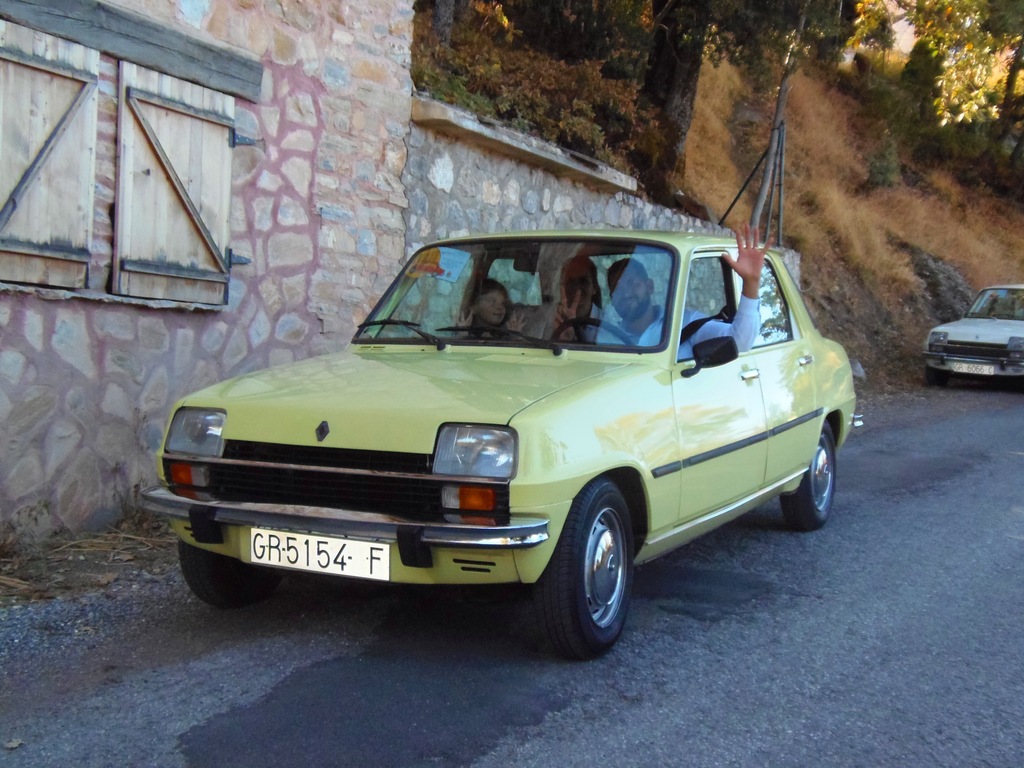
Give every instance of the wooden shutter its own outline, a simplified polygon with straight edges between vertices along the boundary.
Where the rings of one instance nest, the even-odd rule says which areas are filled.
[[[116,231],[113,282],[115,292],[125,295],[213,304],[226,304],[229,266],[228,244],[234,97],[122,61],[120,68],[118,187],[115,209]]]
[[[64,287],[86,287],[88,278],[89,250],[92,234],[99,52],[52,36],[0,20],[0,280]]]

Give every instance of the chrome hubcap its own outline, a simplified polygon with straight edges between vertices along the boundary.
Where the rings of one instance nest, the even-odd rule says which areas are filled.
[[[605,627],[614,620],[623,597],[625,572],[622,566],[624,537],[617,515],[610,509],[604,509],[597,517],[588,535],[584,578],[587,603],[592,619],[598,626]]]
[[[812,496],[816,508],[820,510],[827,507],[833,491],[834,479],[832,459],[826,440],[823,435],[819,442],[817,450],[811,466],[811,488]]]

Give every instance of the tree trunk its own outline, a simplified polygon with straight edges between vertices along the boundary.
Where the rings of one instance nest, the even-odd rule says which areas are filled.
[[[1012,130],[1016,117],[1017,98],[1015,92],[1017,79],[1024,62],[1024,35],[1017,42],[1008,72],[1004,96],[1000,111],[1000,118],[998,122],[998,140],[1006,137]]]
[[[432,21],[432,27],[440,42],[445,46],[450,46],[452,31],[455,23],[461,20],[468,9],[469,0],[436,0]]]
[[[752,227],[759,225],[765,203],[775,177],[781,127],[785,119],[785,111],[789,93],[792,86],[791,79],[797,70],[796,41],[787,53],[777,98],[764,171],[755,204],[751,212],[750,223]],[[806,13],[802,11],[798,24],[795,40],[800,41],[806,22]],[[781,243],[781,231],[776,235]],[[783,173],[785,169],[778,169],[778,173]]]
[[[660,126],[665,132],[663,149],[651,161],[650,167],[641,174],[649,195],[657,202],[666,205],[674,205],[674,197],[685,148],[686,137],[692,122],[698,82],[708,28],[709,16],[702,2],[686,2],[685,12],[690,16],[684,28],[677,16],[674,0],[655,0],[653,7],[655,18],[665,14],[656,27],[643,90],[650,101],[661,113],[664,122]]]
[[[1020,169],[1022,162],[1024,159],[1024,133],[1017,140],[1010,158],[1010,164],[1012,169]]]

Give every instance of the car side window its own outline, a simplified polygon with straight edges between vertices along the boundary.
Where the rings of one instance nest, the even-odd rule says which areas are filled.
[[[696,257],[691,262],[687,283],[685,304],[684,325],[694,318],[704,316],[714,316],[727,304],[728,300],[723,271],[719,255],[705,257]]]
[[[761,276],[760,293],[760,305],[761,327],[757,338],[754,343],[755,348],[792,340],[793,334],[788,305],[783,294],[776,275],[771,265],[766,264]]]

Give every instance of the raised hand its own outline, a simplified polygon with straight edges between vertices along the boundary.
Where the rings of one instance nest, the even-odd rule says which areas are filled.
[[[573,328],[570,325],[570,321],[576,318],[580,303],[582,299],[581,293],[577,292],[574,300],[570,301],[566,291],[564,283],[561,287],[561,300],[556,310],[554,321],[554,329],[562,328],[561,332],[555,340],[560,340],[564,341],[573,339],[574,334]]]
[[[738,256],[735,261],[728,258],[724,259],[743,281],[742,295],[755,299],[759,298],[760,280],[766,253],[766,246],[761,246],[759,228],[744,224],[736,234]]]
[[[511,314],[506,323],[506,326],[509,330],[522,333],[525,327],[526,320],[522,312],[518,310],[514,310]]]

